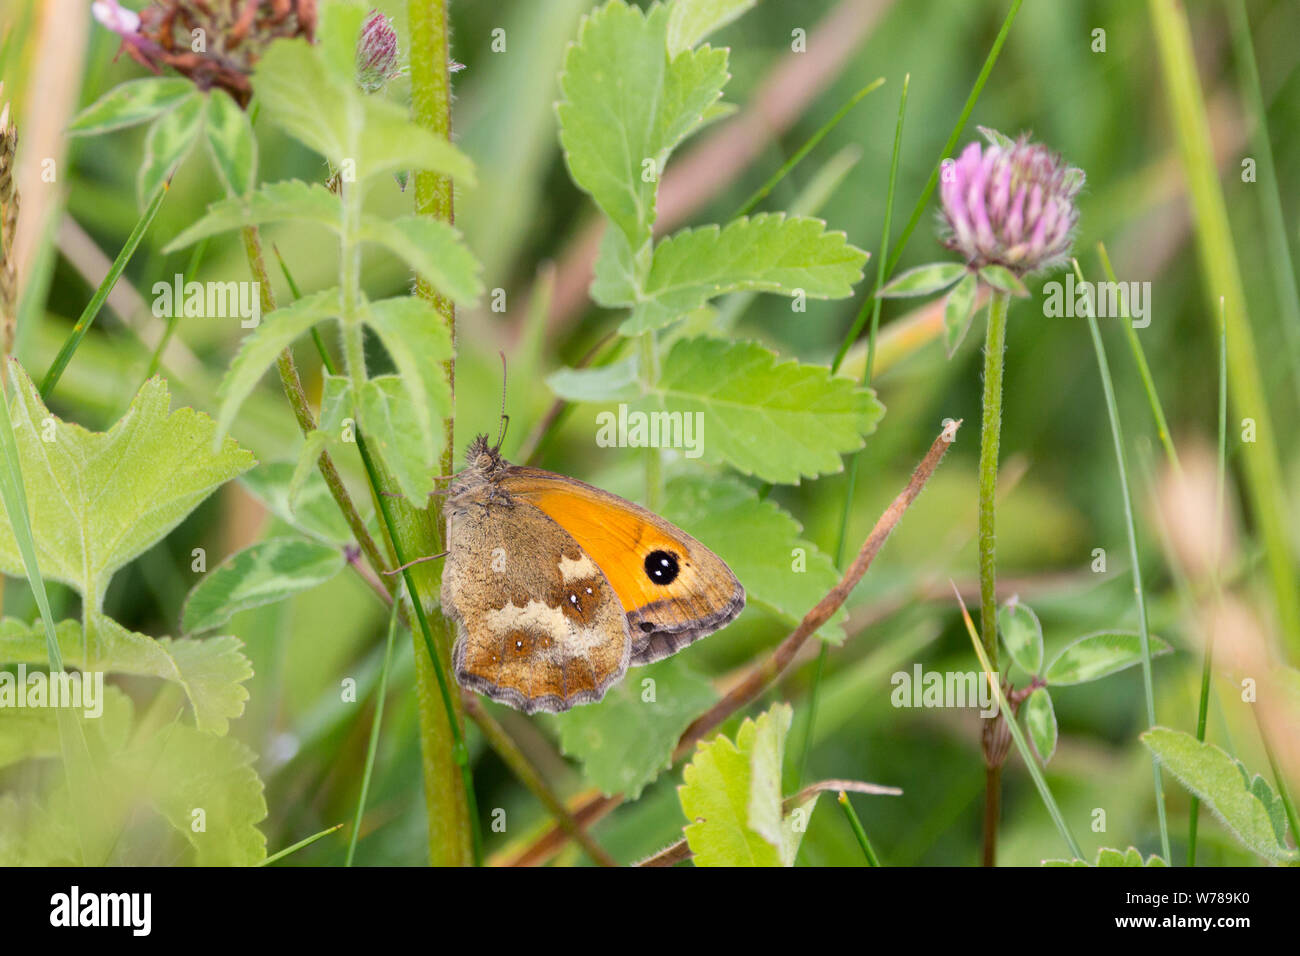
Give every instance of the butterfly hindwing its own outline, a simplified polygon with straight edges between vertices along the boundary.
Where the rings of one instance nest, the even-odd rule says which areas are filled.
[[[621,679],[628,665],[631,643],[627,620],[618,596],[596,561],[560,526],[526,501],[489,507],[477,502],[449,514],[450,551],[442,580],[442,606],[458,626],[452,662],[459,683],[523,711],[564,711],[577,704],[600,700],[609,686]]]

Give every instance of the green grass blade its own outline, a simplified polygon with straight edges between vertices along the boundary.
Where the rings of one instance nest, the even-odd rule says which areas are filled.
[[[892,151],[882,235],[880,246],[881,252],[877,262],[877,288],[883,285],[887,277],[884,251],[889,243],[901,148],[901,142],[910,78],[908,73],[903,81]],[[799,762],[797,766],[796,788],[802,784],[814,734],[821,687],[829,647],[823,641],[811,687],[807,720]],[[836,566],[840,568],[844,566],[848,524],[855,493],[860,454],[851,455],[845,497],[842,511],[836,555]],[[874,295],[864,301],[863,314],[867,303],[871,302],[871,326],[867,360],[862,379],[864,385],[869,384],[872,376],[876,341],[882,300]],[[831,371],[838,371],[839,361],[844,357],[841,353]]]
[[[344,866],[351,867],[354,858],[375,760],[383,715],[387,684],[398,617],[399,603],[394,601],[391,613],[387,633],[385,654],[376,696],[376,706],[367,751],[361,788]]]
[[[1087,317],[1096,355],[1112,433],[1124,511],[1127,539],[1139,620],[1139,631],[1143,655],[1142,666],[1147,722],[1149,728],[1156,725],[1147,606],[1140,565],[1135,523],[1122,431],[1109,366],[1096,318],[1089,309]],[[1160,765],[1153,753],[1152,760],[1154,790],[1164,860],[1172,860]],[[1076,259],[1072,265],[1079,282],[1085,281]]]
[[[1267,244],[1277,303],[1282,313],[1280,321],[1290,353],[1293,383],[1300,398],[1300,297],[1283,214],[1283,205],[1272,155],[1273,139],[1270,135],[1247,13],[1243,0],[1232,0],[1227,4],[1236,62],[1241,75],[1243,98],[1253,120],[1252,153],[1257,159],[1260,185],[1263,191],[1260,195]]]
[[[1224,297],[1230,392],[1237,413],[1255,419],[1256,441],[1249,454],[1242,456],[1247,497],[1264,547],[1282,637],[1292,664],[1300,659],[1300,580],[1290,548],[1287,500],[1269,402],[1258,361],[1253,332],[1246,309],[1244,286],[1213,151],[1208,119],[1185,6],[1177,0],[1147,0],[1173,127],[1176,134],[1194,216],[1200,262],[1207,298],[1213,305]]]
[[[837,800],[844,812],[870,867],[881,867],[880,862],[854,809],[845,791],[840,791]]]
[[[42,575],[39,569],[16,441],[10,413],[8,359],[0,367],[0,402],[3,406],[3,413],[0,417],[0,445],[2,449],[0,461],[0,495],[22,557],[27,578],[40,612],[46,636],[50,671],[63,671],[63,663],[55,632],[55,625]]]
[[[170,180],[166,180],[158,188],[146,209],[136,224],[105,277],[80,316],[70,335],[57,355],[41,384],[40,391],[42,398],[47,400],[116,283],[139,245],[157,213],[170,188]]]
[[[174,334],[180,318],[180,309],[178,305],[168,319],[164,333],[153,352],[144,378],[147,380],[157,373],[161,365],[162,356]],[[183,277],[182,288],[195,279],[199,267],[206,252],[210,237],[203,237],[196,245],[187,264]]]
[[[268,866],[309,845],[342,828],[345,824],[339,823],[296,843],[269,856],[257,865],[261,866]]]
[[[899,238],[884,264],[884,274],[887,279],[897,265],[938,183],[942,160],[951,155],[996,63],[1023,0],[1013,0],[1006,16],[955,124]],[[855,321],[840,344],[832,364],[833,369],[838,369],[867,321],[867,302],[874,298],[876,290],[882,287],[884,280],[879,280],[871,291],[869,299],[865,300]]]
[[[1171,467],[1176,474],[1181,474],[1181,464],[1171,438],[1169,426],[1146,357],[1136,330],[1131,324],[1126,295],[1126,287],[1118,282],[1104,244],[1098,242],[1098,254],[1108,280],[1120,290],[1120,304],[1123,327],[1143,384],[1156,424],[1158,436]]]
[[[796,166],[816,147],[827,134],[833,130],[864,97],[885,83],[885,79],[881,76],[859,90],[824,124],[761,186],[742,204],[733,217],[737,218],[749,214],[785,177]]]

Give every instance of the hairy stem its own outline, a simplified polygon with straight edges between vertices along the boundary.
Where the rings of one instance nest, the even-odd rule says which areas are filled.
[[[460,697],[446,688],[444,675],[450,672],[450,629],[435,598],[441,570],[431,562],[412,567],[404,573],[421,617],[433,635],[436,662],[419,647],[420,637],[416,636],[416,681],[428,822],[430,858],[434,864],[463,865],[474,861],[478,855],[474,811],[461,779],[466,755],[458,744],[463,715]],[[408,0],[412,121],[445,139],[451,138],[448,0]],[[395,498],[391,507],[384,509],[391,518],[393,538],[400,551],[412,557],[443,551],[445,527],[441,497],[434,496],[423,511]],[[413,175],[416,213],[450,223],[454,221],[452,179],[422,169]],[[435,307],[455,343],[455,307],[421,280],[416,292]],[[454,412],[445,419],[442,474],[453,471],[454,445]],[[445,366],[454,397],[455,371],[453,356]]]
[[[989,301],[985,351],[981,437],[979,464],[979,524],[978,541],[980,593],[980,631],[981,641],[993,669],[998,667],[997,638],[995,501],[1002,411],[1002,381],[1009,294],[995,291]],[[987,763],[983,850],[983,865],[995,865],[1000,789],[1000,761],[992,761],[986,747],[985,759]]]

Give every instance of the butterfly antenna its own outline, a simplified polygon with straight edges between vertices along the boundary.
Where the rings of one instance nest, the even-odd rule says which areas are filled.
[[[502,398],[499,422],[499,436],[494,451],[499,451],[502,446],[509,422],[509,417],[506,413],[507,391],[507,362],[504,351],[499,351],[502,364]]]

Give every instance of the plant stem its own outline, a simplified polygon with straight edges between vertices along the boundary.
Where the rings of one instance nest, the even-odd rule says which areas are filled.
[[[981,437],[979,461],[979,503],[978,542],[980,593],[980,637],[992,671],[997,671],[996,536],[995,520],[996,488],[1002,412],[1002,382],[1009,294],[995,290],[989,300],[985,350]],[[996,843],[1000,803],[1001,763],[994,763],[986,748],[986,785],[983,839],[983,866],[993,866],[996,862]],[[1008,719],[999,715],[991,720]]]
[[[865,831],[850,802],[846,792],[840,791],[837,799],[845,814],[870,867],[877,867],[881,865]]]
[[[1129,486],[1127,465],[1120,420],[1108,363],[1096,318],[1089,310],[1087,317],[1101,377],[1111,428],[1121,489],[1130,560],[1138,615],[1142,657],[1143,680],[1148,728],[1155,725],[1154,694],[1152,675],[1148,616],[1138,551],[1134,513]],[[1166,861],[1172,862],[1160,765],[1158,759],[1152,754],[1153,783],[1163,856]],[[1074,266],[1075,274],[1082,282],[1082,273],[1076,260]]]
[[[463,719],[460,697],[448,688],[445,674],[450,671],[450,630],[434,596],[441,577],[429,562],[403,571],[429,655],[416,653],[416,680],[431,859],[434,864],[464,865],[480,857],[478,829],[467,760],[459,729]],[[412,121],[449,141],[451,137],[448,0],[408,0]],[[390,505],[380,493],[377,497],[401,563],[409,557],[440,552],[446,539],[442,497],[434,496],[423,511],[398,498]],[[414,174],[415,212],[449,223],[454,221],[453,186],[451,178],[421,169]],[[421,279],[416,292],[435,307],[455,344],[455,307]],[[455,449],[454,412],[444,420],[443,474],[452,473]],[[453,356],[444,366],[455,404],[455,369]]]
[[[386,568],[377,546],[353,502],[344,482],[328,452],[322,452],[318,462],[318,467],[330,492],[367,559],[378,572]],[[286,348],[277,359],[276,364],[283,388],[304,436],[316,429],[316,422],[296,367],[291,349]],[[261,246],[259,231],[256,226],[247,226],[242,232],[246,255],[252,272],[259,284],[261,304],[264,315],[270,315],[277,307]],[[391,592],[395,590],[396,584],[384,576],[384,585]]]

